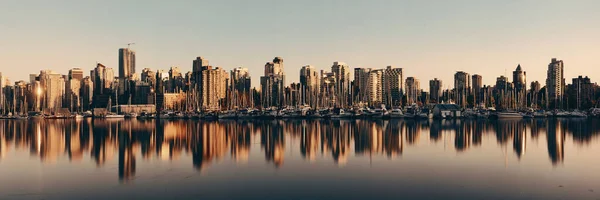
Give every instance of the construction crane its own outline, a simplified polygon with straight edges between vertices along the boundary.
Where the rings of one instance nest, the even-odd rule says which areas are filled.
[[[136,43],[128,43],[127,45],[129,49],[130,45],[134,45]]]

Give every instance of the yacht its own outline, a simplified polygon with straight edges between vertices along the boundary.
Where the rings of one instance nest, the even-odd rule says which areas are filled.
[[[109,119],[117,119],[126,117],[124,115],[120,115],[115,113],[109,113],[103,117]]]
[[[404,116],[404,115],[401,109],[392,109],[390,113],[389,114],[390,118],[403,118]]]
[[[234,119],[238,116],[237,115],[236,111],[232,110],[228,110],[230,111],[224,111],[219,113],[218,116],[219,119]]]
[[[587,117],[587,114],[581,111],[575,111],[571,112],[570,116],[572,117],[583,118]]]
[[[522,119],[523,117],[524,116],[520,113],[512,111],[505,111],[503,112],[498,112],[497,115],[498,119]]]
[[[333,112],[330,117],[333,118],[349,118],[353,116],[353,114],[352,113],[348,113],[343,110],[345,109],[338,108],[336,109],[334,109]]]

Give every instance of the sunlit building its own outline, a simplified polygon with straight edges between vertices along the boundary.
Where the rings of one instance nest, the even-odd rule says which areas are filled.
[[[285,77],[283,69],[283,59],[280,57],[275,57],[272,62],[266,62],[264,70],[264,76],[261,77],[261,91],[262,107],[266,108],[269,107],[278,107],[283,106],[284,96],[285,81]]]
[[[421,94],[421,92],[419,80],[413,77],[407,77],[405,83],[406,87],[407,105],[410,105],[415,104],[419,102],[419,99],[418,99]]]
[[[547,98],[547,108],[561,108],[565,87],[564,69],[564,65],[562,60],[557,60],[556,58],[552,58],[551,62],[548,66],[547,73],[546,86]]]

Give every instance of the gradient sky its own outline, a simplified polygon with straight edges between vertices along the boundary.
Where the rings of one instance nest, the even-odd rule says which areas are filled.
[[[50,69],[66,74],[69,68],[80,67],[89,72],[98,61],[118,71],[118,48],[126,47],[128,42],[135,42],[137,72],[144,68],[167,69],[171,66],[178,66],[185,71],[191,70],[193,58],[203,56],[214,66],[219,66],[229,70],[241,65],[251,70],[253,86],[257,86],[265,64],[276,56],[283,56],[287,83],[297,82],[300,67],[309,63],[319,69],[329,70],[334,61],[346,62],[352,67],[382,68],[388,65],[404,68],[405,77],[414,76],[421,80],[421,87],[427,90],[429,79],[438,78],[444,80],[444,88],[451,87],[454,71],[461,71],[482,75],[484,84],[493,84],[497,76],[511,73],[519,63],[527,73],[528,81],[545,81],[547,65],[553,57],[564,60],[566,81],[579,74],[589,75],[595,83],[600,78],[598,61],[600,41],[600,0],[538,0],[524,1],[458,0],[380,1],[332,0],[290,1],[285,0],[189,1],[62,0],[0,0],[0,71],[11,80],[28,80],[28,74],[37,73],[42,69]]]

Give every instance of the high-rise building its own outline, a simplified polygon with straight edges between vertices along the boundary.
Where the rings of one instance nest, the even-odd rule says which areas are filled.
[[[325,107],[331,107],[338,106],[337,101],[338,103],[337,99],[339,98],[336,94],[337,81],[335,73],[331,72],[326,72],[322,69],[320,73],[321,77],[320,81],[321,87],[320,89],[321,93],[319,98],[321,102],[320,106]]]
[[[519,63],[516,69],[513,73],[513,84],[515,92],[515,102],[518,109],[527,107],[526,93],[527,93],[526,72],[522,70],[522,69]]]
[[[470,78],[471,78],[468,73],[461,71],[459,71],[455,73],[454,80],[454,86],[456,97],[456,104],[462,107],[463,108],[467,107],[468,101],[467,103],[467,99],[470,94]]]
[[[207,70],[209,66],[209,62],[208,60],[200,56],[193,60],[192,73],[192,86],[195,91],[197,91],[197,96],[198,102],[196,102],[200,105],[203,105],[203,88],[203,71]]]
[[[384,71],[383,84],[383,102],[389,107],[398,107],[402,105],[403,93],[403,83],[404,79],[403,78],[402,68],[396,68],[392,66],[387,66]]]
[[[168,72],[169,74],[169,79],[166,86],[166,90],[171,93],[179,92],[183,90],[184,88],[184,79],[180,70],[179,67],[173,66],[172,66]]]
[[[564,69],[564,65],[562,60],[557,60],[556,58],[552,58],[547,70],[546,88],[547,96],[547,108],[562,108],[561,104],[562,105],[565,87]]]
[[[371,68],[355,68],[354,71],[354,80],[353,85],[354,101],[358,103],[368,103],[370,98],[369,89],[369,83]]]
[[[438,104],[442,102],[442,97],[441,99],[442,91],[442,81],[436,78],[432,79],[434,80],[430,80],[429,85],[430,97],[430,102],[435,103],[433,104]]]
[[[3,74],[0,71],[0,110],[3,110],[5,106],[4,104],[5,100],[3,88],[5,87],[5,86],[4,82],[5,83]]]
[[[379,105],[383,103],[383,96],[382,98],[383,90],[383,84],[384,70],[379,69],[377,70],[370,70],[369,75],[367,87],[368,101],[367,101],[369,105],[374,106],[381,106]]]
[[[62,104],[65,91],[65,82],[63,76],[50,70],[42,70],[39,75],[40,79],[40,83],[43,89],[42,98],[43,96],[43,104],[42,108],[51,110],[55,109],[62,108]]]
[[[94,108],[106,108],[108,103],[109,103],[109,99],[113,98],[112,94],[113,92],[114,76],[114,72],[112,68],[107,67],[98,62],[93,74],[94,75],[93,88],[94,86],[93,93],[93,98],[92,102]]]
[[[155,71],[153,71],[149,68],[144,68],[142,71],[140,79],[142,82],[146,82],[149,83],[152,88],[154,88],[154,84],[156,83],[156,76]]]
[[[413,77],[407,77],[405,83],[406,87],[407,105],[410,105],[415,104],[419,102],[419,98],[421,94],[421,92],[419,80]]]
[[[223,99],[226,97],[227,88],[229,79],[227,72],[219,67],[213,69],[209,65],[207,69],[202,71],[202,82],[202,106],[203,110],[220,110],[222,105],[224,105]]]
[[[483,103],[483,95],[481,91],[481,90],[483,86],[482,80],[482,76],[480,75],[475,74],[470,78],[472,78],[471,83],[472,81],[472,86],[474,101],[475,104],[478,105],[482,103]]]
[[[539,108],[538,106],[542,105],[541,104],[541,97],[544,95],[540,96],[541,84],[537,81],[532,81],[530,85],[530,89],[528,93],[528,99],[529,104],[528,106],[532,108]]]
[[[68,80],[75,79],[79,80],[80,81],[82,80],[84,76],[83,75],[84,73],[82,69],[78,68],[73,68],[69,70],[68,79]]]
[[[135,52],[128,48],[120,48],[119,51],[119,78],[123,79],[127,79],[132,77],[135,72]]]
[[[262,106],[263,108],[272,107],[279,107],[283,106],[284,97],[285,81],[285,77],[283,69],[283,59],[279,57],[275,57],[272,62],[267,62],[265,65],[264,76],[261,77],[261,92]]]
[[[247,68],[238,67],[232,70],[230,75],[232,92],[233,97],[231,98],[233,102],[232,103],[236,106],[240,108],[244,108],[253,107],[252,103],[251,82],[251,78],[249,72]]]
[[[90,106],[92,102],[94,91],[93,93],[94,88],[93,85],[94,85],[92,80],[89,76],[82,79],[81,86],[80,94],[81,98],[81,106],[84,111],[86,111],[90,110]]]
[[[336,99],[336,105],[340,106],[341,107],[347,107],[348,105],[348,98],[350,93],[349,88],[350,90],[350,71],[349,67],[346,63],[340,62],[334,62],[331,68],[333,74],[335,74],[336,84],[335,94],[337,98]]]
[[[594,106],[594,85],[588,77],[579,76],[572,79],[572,83],[569,87],[569,108],[588,109]],[[571,101],[572,98],[575,101]]]
[[[318,96],[320,92],[320,81],[319,72],[315,68],[310,65],[306,65],[301,68],[300,73],[301,100],[301,103],[311,106],[313,109],[318,107],[317,102],[318,104]]]

